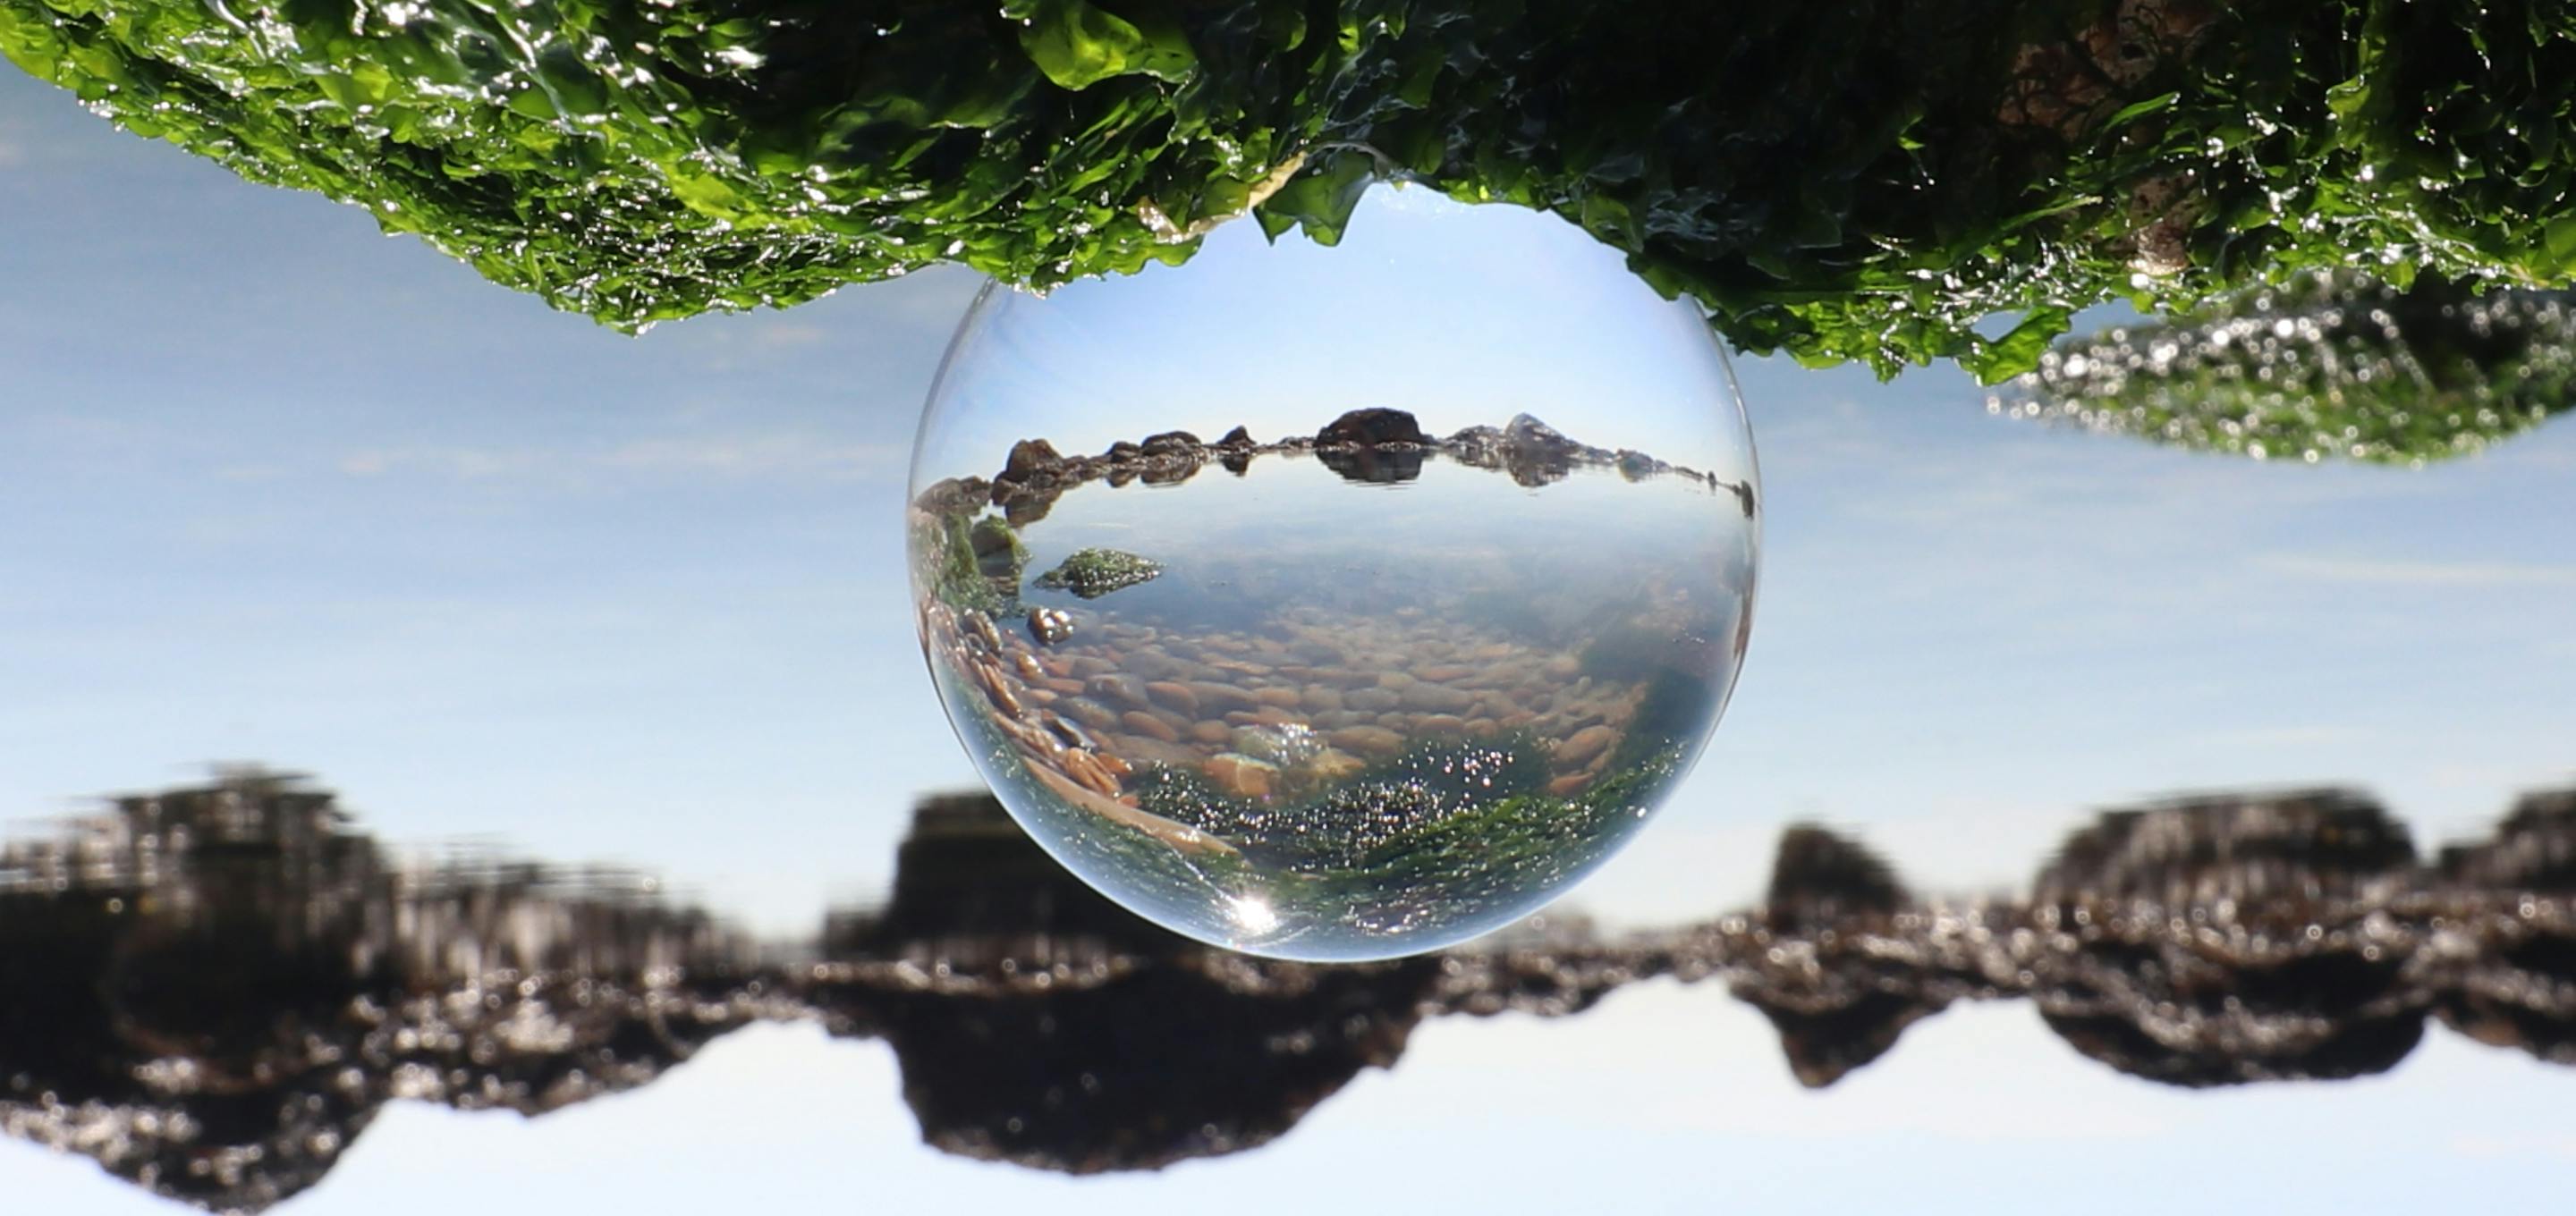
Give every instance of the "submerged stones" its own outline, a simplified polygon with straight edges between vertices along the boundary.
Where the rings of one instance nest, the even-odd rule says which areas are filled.
[[[1065,456],[1054,442],[1022,440],[990,482],[955,478],[915,497],[916,516],[942,511],[915,560],[962,566],[1027,627],[1000,631],[988,603],[924,608],[925,642],[962,736],[1004,800],[1070,866],[1147,915],[1209,941],[1303,958],[1385,957],[1508,920],[1586,870],[1631,833],[1696,754],[1738,658],[1752,550],[1744,519],[1707,476],[1637,453],[1585,445],[1527,414],[1433,440],[1409,411],[1371,406],[1345,412],[1314,432],[1263,444],[1238,425],[1211,444],[1184,430],[1161,430],[1090,456]],[[1445,499],[1486,479],[1453,466],[1432,496],[1347,500],[1358,533],[1334,529],[1331,481],[1416,482],[1440,460],[1503,472],[1524,488],[1589,474],[1622,512],[1567,525],[1534,495]],[[1207,515],[1283,499],[1225,489],[1107,500],[1122,484],[1175,485],[1211,462],[1241,474],[1272,458],[1295,524]],[[1093,600],[1078,634],[1062,609],[1019,605],[1019,571],[1053,562],[1027,588]],[[1154,557],[1093,542],[1150,536]],[[1155,580],[1151,593],[1110,595]]]
[[[1079,597],[1089,599],[1154,579],[1162,573],[1162,567],[1151,560],[1119,550],[1096,547],[1080,550],[1067,557],[1060,565],[1036,578],[1035,585],[1042,588],[1066,590]]]
[[[1063,642],[1071,635],[1073,628],[1071,615],[1061,610],[1039,607],[1033,607],[1028,610],[1026,621],[1030,635],[1040,643],[1052,645]]]

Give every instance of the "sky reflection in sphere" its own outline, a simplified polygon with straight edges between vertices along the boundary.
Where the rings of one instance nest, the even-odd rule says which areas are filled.
[[[1749,627],[1760,526],[1752,444],[1724,357],[1691,307],[1661,300],[1604,247],[1553,216],[1381,187],[1363,201],[1340,247],[1226,225],[1187,266],[1066,286],[1044,297],[989,290],[963,323],[926,409],[914,458],[908,540],[925,653],[951,722],[1007,808],[1048,852],[1120,904],[1188,936],[1260,954],[1331,961],[1397,956],[1453,945],[1536,911],[1621,847],[1697,758],[1732,689]]]

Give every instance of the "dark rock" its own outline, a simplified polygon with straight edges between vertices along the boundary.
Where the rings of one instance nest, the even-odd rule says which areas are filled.
[[[1147,458],[1183,455],[1198,457],[1203,446],[1200,440],[1191,432],[1175,430],[1156,434],[1148,437],[1141,443],[1141,454]]]
[[[1187,481],[1203,467],[1202,463],[1193,452],[1189,458],[1165,457],[1146,461],[1140,473],[1141,480],[1149,485],[1173,485]]]
[[[1135,443],[1123,439],[1113,443],[1104,455],[1104,459],[1114,463],[1135,460],[1143,455],[1143,449]]]
[[[1502,468],[1506,462],[1507,444],[1502,431],[1496,427],[1481,425],[1460,430],[1444,441],[1441,446],[1448,455],[1462,463],[1481,468]]]
[[[1587,456],[1590,451],[1529,414],[1522,413],[1510,420],[1503,432],[1505,466],[1518,484],[1533,487],[1552,483],[1568,476],[1573,465]]]
[[[988,502],[992,484],[978,477],[945,478],[924,489],[914,502],[921,510],[934,515],[970,514]]]
[[[1795,824],[1784,831],[1777,848],[1773,873],[1764,908],[1766,923],[1782,931],[1812,931],[1867,918],[1883,918],[1893,914],[1908,902],[1908,894],[1884,861],[1864,847],[1821,827]]]
[[[1002,472],[995,481],[1023,484],[1055,478],[1066,464],[1064,459],[1045,439],[1024,439],[1014,444]]]
[[[1247,449],[1257,446],[1248,433],[1246,427],[1238,425],[1227,432],[1214,446],[1229,449]]]
[[[1615,454],[1616,467],[1625,479],[1634,482],[1670,471],[1671,465],[1644,453],[1626,449],[1622,449]]]
[[[1372,407],[1347,412],[1328,424],[1315,436],[1317,447],[1381,447],[1389,445],[1423,445],[1429,442],[1412,414],[1404,411],[1381,407]]]
[[[1413,481],[1419,477],[1424,463],[1424,449],[1410,445],[1392,444],[1374,447],[1351,445],[1317,448],[1317,456],[1324,464],[1346,480],[1374,484],[1389,484]]]

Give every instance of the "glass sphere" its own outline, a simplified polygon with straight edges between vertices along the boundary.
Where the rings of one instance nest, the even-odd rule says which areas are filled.
[[[1662,300],[1609,249],[1552,215],[1381,186],[1365,197],[1336,248],[1291,235],[1271,245],[1249,221],[1220,227],[1188,264],[1034,294],[988,288],[962,322],[927,403],[912,464],[908,544],[922,643],[941,700],[974,761],[1016,820],[1056,859],[1115,901],[1180,934],[1247,952],[1315,961],[1383,958],[1445,947],[1511,923],[1568,889],[1630,839],[1697,759],[1732,689],[1749,627],[1759,535],[1754,449],[1726,359],[1694,307]]]

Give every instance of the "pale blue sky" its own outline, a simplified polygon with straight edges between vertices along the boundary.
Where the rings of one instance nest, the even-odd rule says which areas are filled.
[[[0,819],[37,819],[99,793],[192,778],[206,761],[259,760],[314,772],[395,842],[493,836],[538,857],[647,865],[769,933],[807,931],[828,899],[881,881],[913,793],[971,779],[926,686],[905,608],[897,520],[911,432],[934,362],[977,282],[949,273],[856,290],[789,312],[687,322],[630,340],[496,288],[347,208],[244,184],[175,150],[115,134],[56,92],[0,70],[0,690]],[[1754,895],[1783,821],[1817,817],[1861,831],[1928,887],[2013,884],[2088,807],[2187,787],[2338,780],[2376,789],[2427,844],[2483,830],[2515,792],[2574,772],[2576,429],[2559,424],[2487,456],[2418,472],[2249,465],[1988,418],[1972,385],[1945,369],[1898,380],[1741,363],[1768,489],[1763,586],[1751,655],[1726,725],[1676,802],[1574,900],[1618,922],[1701,916]],[[897,1206],[906,1196],[1305,1211],[1373,1185],[1432,1201],[1435,1182],[1531,1211],[1613,1183],[1640,1208],[2053,1210],[2070,1193],[2115,1212],[2131,1178],[2187,1188],[2208,1209],[2313,1183],[2350,1207],[2499,1195],[2562,1177],[2574,1145],[2551,1122],[2566,1076],[2441,1034],[2389,1079],[2198,1098],[2152,1089],[2072,1057],[2021,1008],[1952,1012],[1915,1029],[1889,1059],[1820,1096],[1794,1089],[1760,1020],[1716,991],[1652,989],[1566,1025],[1506,1021],[1431,1027],[1396,1075],[1371,1075],[1268,1153],[1151,1176],[1077,1183],[935,1158],[917,1146],[882,1047],[817,1048],[793,1029],[745,1036],[649,1090],[519,1129],[411,1107],[390,1114],[297,1213],[436,1211],[498,1183],[533,1212],[549,1194],[650,1209],[749,1199]],[[159,1211],[77,1163],[0,1143],[0,1185],[29,1210]],[[2408,1169],[2328,1175],[2274,1154],[2281,1128]]]

